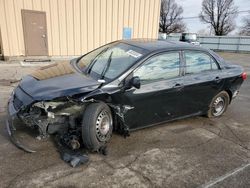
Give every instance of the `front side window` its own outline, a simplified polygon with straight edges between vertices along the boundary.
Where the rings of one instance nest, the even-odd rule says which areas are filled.
[[[144,83],[152,82],[162,80],[173,78],[179,76],[180,62],[179,52],[169,52],[171,53],[166,53],[159,55],[153,57],[147,61],[140,67],[134,72],[134,76],[138,76],[143,84]]]
[[[186,74],[190,74],[197,73],[205,71],[214,70],[218,69],[218,67],[216,63],[212,57],[207,54],[203,53],[204,52],[187,51],[185,52],[186,68]]]

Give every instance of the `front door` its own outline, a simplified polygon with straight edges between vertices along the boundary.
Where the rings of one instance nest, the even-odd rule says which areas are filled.
[[[29,10],[22,10],[23,31],[24,31],[25,52],[25,55],[30,56],[47,56],[48,54],[47,35],[46,18],[46,14],[45,12]]]
[[[148,60],[137,69],[133,72],[133,76],[138,76],[141,81],[141,88],[139,89],[132,88],[126,91],[121,95],[123,103],[134,107],[130,110],[125,114],[125,122],[129,127],[131,129],[136,129],[142,127],[148,126],[154,124],[178,117],[181,106],[182,91],[183,79],[180,72],[180,53],[177,51],[173,52],[168,52],[159,54],[154,56]]]

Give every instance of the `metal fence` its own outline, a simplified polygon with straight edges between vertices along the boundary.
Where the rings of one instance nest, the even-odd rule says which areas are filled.
[[[199,36],[198,39],[202,47],[208,48],[214,50],[228,51],[239,52],[250,52],[250,36]],[[178,41],[180,39],[180,35],[175,35],[177,36],[167,36],[167,39],[170,40]]]

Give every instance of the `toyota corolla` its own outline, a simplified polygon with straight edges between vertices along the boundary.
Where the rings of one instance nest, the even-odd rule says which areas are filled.
[[[18,147],[28,152],[34,152],[19,142],[15,135],[14,119],[18,118],[28,127],[38,130],[39,138],[44,138],[51,134],[68,134],[68,144],[74,149],[83,145],[91,151],[97,151],[104,147],[111,137],[113,130],[127,137],[131,131],[174,120],[199,115],[206,115],[210,118],[221,116],[226,110],[232,99],[236,97],[242,83],[247,77],[241,66],[229,64],[212,51],[196,46],[180,42],[172,42],[157,40],[139,39],[137,40],[125,40],[113,42],[103,46],[69,62],[56,63],[42,68],[23,78],[12,94],[8,103],[8,112],[7,129],[11,139]]]

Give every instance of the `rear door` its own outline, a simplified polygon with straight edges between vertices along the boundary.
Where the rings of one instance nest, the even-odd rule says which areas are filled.
[[[183,102],[183,115],[188,115],[196,113],[201,113],[207,111],[211,100],[223,87],[223,80],[220,75],[221,75],[221,71],[218,64],[214,58],[207,52],[199,51],[186,50],[183,54],[183,58],[185,63],[184,75]]]
[[[180,55],[179,51],[174,51],[172,52],[167,52],[155,55],[146,61],[134,71],[132,76],[138,76],[141,81],[141,88],[139,89],[132,88],[126,91],[121,95],[123,103],[129,105],[133,107],[133,109],[128,111],[125,115],[125,121],[130,129],[134,129],[157,123],[174,118],[174,117],[178,116],[181,106],[181,91],[183,83],[183,79],[181,75],[180,67],[181,67]]]

